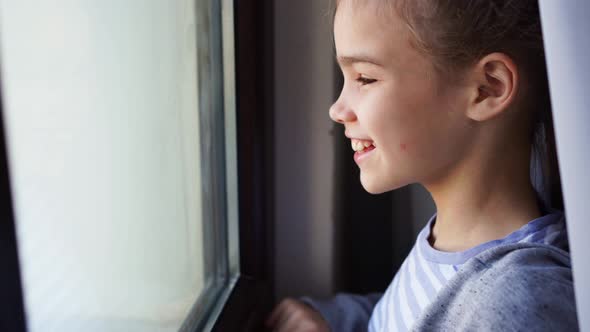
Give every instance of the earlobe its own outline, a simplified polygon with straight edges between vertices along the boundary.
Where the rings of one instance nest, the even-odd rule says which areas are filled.
[[[482,58],[473,68],[473,78],[472,83],[474,94],[467,116],[476,121],[483,121],[491,119],[505,113],[516,97],[518,85],[518,72],[515,64],[510,57],[502,53],[492,53]]]

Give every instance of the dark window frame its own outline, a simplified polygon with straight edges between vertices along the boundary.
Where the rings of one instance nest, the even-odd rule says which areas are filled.
[[[273,304],[274,283],[273,276],[273,221],[274,217],[273,122],[273,2],[269,0],[244,0],[234,1],[236,92],[238,163],[240,259],[240,277],[213,329],[215,331],[263,331],[263,323]]]

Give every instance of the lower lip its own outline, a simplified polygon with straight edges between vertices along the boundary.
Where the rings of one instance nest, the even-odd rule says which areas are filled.
[[[367,158],[368,156],[372,154],[375,149],[375,147],[374,146],[370,146],[362,151],[359,151],[355,152],[354,157],[355,162],[358,164],[363,160]]]

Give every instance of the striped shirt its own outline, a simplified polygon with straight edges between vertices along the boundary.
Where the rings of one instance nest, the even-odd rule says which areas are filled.
[[[408,331],[424,309],[435,297],[438,292],[466,261],[483,251],[499,245],[520,242],[529,242],[549,244],[567,250],[567,238],[564,215],[558,211],[551,211],[551,213],[531,221],[514,232],[501,239],[490,241],[461,252],[444,252],[436,250],[429,244],[428,240],[436,215],[432,217],[419,234],[415,244],[395,276],[392,282],[381,299],[377,304],[372,314],[369,324],[369,332],[388,331]]]

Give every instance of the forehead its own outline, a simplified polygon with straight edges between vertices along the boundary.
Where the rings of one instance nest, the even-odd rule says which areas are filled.
[[[410,47],[408,30],[406,25],[391,6],[384,1],[374,0],[340,0],[338,5],[334,20],[334,37],[337,55],[340,58],[353,57],[357,55],[376,57],[383,62],[388,62],[398,57]]]

